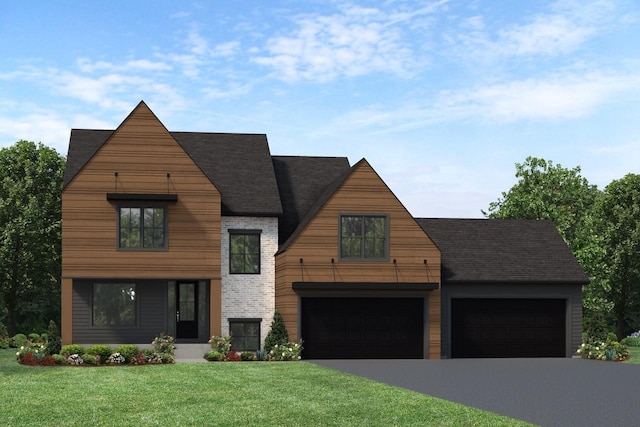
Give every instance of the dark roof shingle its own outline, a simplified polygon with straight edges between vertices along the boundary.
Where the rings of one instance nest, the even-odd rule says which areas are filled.
[[[417,221],[440,249],[442,256],[442,277],[444,282],[504,282],[567,283],[585,284],[589,282],[587,276],[551,221],[482,219],[438,219],[416,218]]]

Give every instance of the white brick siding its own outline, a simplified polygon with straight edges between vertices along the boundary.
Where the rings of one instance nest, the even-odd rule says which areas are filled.
[[[222,297],[221,322],[223,335],[229,334],[229,318],[261,318],[261,346],[269,330],[275,308],[275,263],[274,256],[278,248],[278,218],[238,217],[222,217],[222,246],[221,251],[222,269]],[[261,251],[260,274],[229,274],[229,229],[261,230],[260,239]]]

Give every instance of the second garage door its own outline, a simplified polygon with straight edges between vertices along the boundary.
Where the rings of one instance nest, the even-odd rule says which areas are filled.
[[[453,298],[451,302],[451,329],[452,357],[565,357],[565,342],[566,332],[565,323],[566,301],[562,299],[494,299],[472,298]]]
[[[301,335],[304,341],[304,349],[303,354],[306,359],[363,359],[396,358],[423,358],[424,298],[330,298],[301,298]]]

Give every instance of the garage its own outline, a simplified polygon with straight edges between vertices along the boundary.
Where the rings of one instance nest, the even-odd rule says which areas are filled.
[[[451,357],[458,358],[503,357],[565,357],[566,349],[566,299],[504,298],[451,298]]]
[[[342,359],[423,358],[424,344],[424,298],[368,298],[346,297],[301,297],[301,335],[304,342],[304,359]]]

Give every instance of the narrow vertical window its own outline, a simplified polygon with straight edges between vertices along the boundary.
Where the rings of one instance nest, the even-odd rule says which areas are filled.
[[[260,230],[230,230],[229,241],[229,272],[232,274],[260,274]]]

